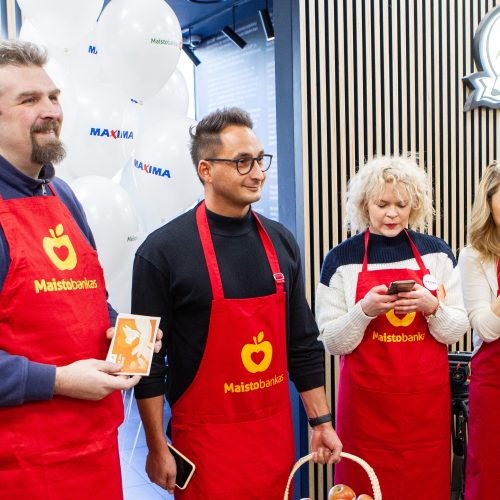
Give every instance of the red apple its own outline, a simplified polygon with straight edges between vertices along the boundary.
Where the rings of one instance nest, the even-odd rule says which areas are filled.
[[[356,494],[349,486],[341,484],[333,486],[330,490],[328,496],[328,500],[356,500]]]

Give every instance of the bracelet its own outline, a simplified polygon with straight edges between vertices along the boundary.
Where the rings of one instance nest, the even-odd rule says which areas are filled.
[[[429,314],[428,315],[424,314],[424,316],[427,321],[430,319],[435,318],[438,311],[440,307],[440,304],[439,299],[436,308]]]
[[[329,413],[324,415],[316,417],[310,418],[308,419],[310,427],[314,427],[320,425],[327,422],[331,422],[333,421],[333,417],[331,413]]]

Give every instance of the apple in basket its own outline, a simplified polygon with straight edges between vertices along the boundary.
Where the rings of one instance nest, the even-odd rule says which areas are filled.
[[[330,490],[328,496],[328,500],[356,500],[356,495],[354,491],[348,486],[343,484],[339,484],[333,486]]]

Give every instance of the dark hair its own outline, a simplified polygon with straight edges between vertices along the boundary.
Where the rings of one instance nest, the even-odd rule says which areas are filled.
[[[47,64],[48,59],[47,50],[29,41],[15,40],[0,40],[0,67],[8,65],[19,66],[37,66],[41,67]]]
[[[253,123],[248,113],[240,108],[233,107],[229,108],[218,109],[205,117],[195,126],[190,127],[191,146],[190,147],[191,158],[196,169],[200,160],[216,155],[218,149],[222,144],[220,137],[220,133],[228,126],[238,126],[247,127],[253,130]]]

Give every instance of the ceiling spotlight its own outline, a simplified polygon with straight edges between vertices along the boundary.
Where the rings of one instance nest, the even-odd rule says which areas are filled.
[[[259,14],[260,18],[266,37],[268,41],[274,40],[275,37],[274,32],[273,24],[270,15],[269,10],[266,8],[259,10]]]
[[[193,49],[188,46],[190,45],[184,44],[183,44],[182,48],[184,52],[193,63],[196,67],[197,66],[202,63],[201,62],[197,57],[195,54]]]
[[[231,27],[227,26],[225,26],[222,30],[223,34],[228,38],[235,44],[242,49],[247,45],[247,42],[240,37]]]

